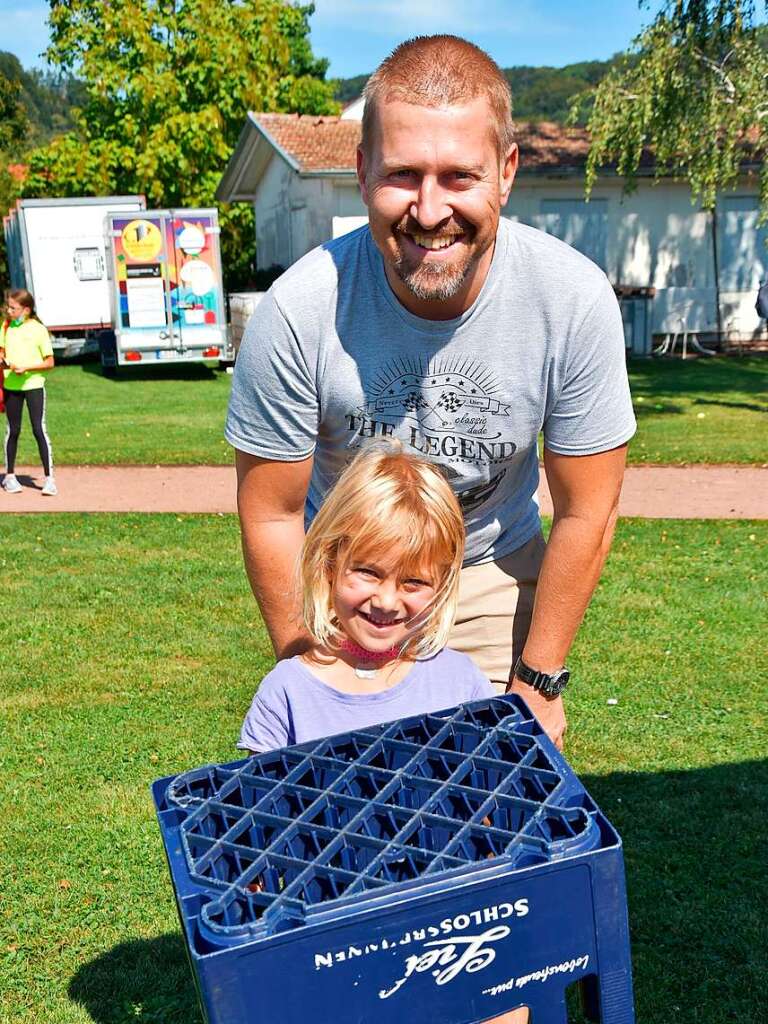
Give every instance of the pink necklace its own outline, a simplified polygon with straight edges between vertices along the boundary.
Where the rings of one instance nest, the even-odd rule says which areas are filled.
[[[360,662],[354,666],[355,675],[360,678],[370,679],[375,678],[382,664],[395,659],[399,657],[400,649],[397,645],[381,651],[372,651],[345,637],[339,647]]]

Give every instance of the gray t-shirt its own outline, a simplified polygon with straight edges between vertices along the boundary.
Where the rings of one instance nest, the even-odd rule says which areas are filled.
[[[463,702],[495,696],[495,690],[467,655],[448,649],[444,649],[434,657],[416,662],[405,677],[391,688],[368,694],[353,694],[341,692],[317,678],[298,657],[280,661],[264,678],[243,723],[238,747],[256,752],[260,752],[399,719],[449,708]]]
[[[306,513],[310,519],[356,448],[372,437],[397,436],[413,452],[440,464],[462,503],[467,529],[467,565],[496,559],[524,545],[539,529],[537,435],[543,429],[546,446],[555,453],[574,456],[601,453],[626,442],[636,430],[627,380],[622,319],[612,288],[600,268],[570,247],[541,231],[502,219],[491,267],[476,302],[460,318],[434,322],[411,315],[398,301],[387,282],[382,259],[367,226],[313,250],[277,280],[250,319],[237,360],[225,434],[234,448],[264,458],[290,462],[315,455]]]

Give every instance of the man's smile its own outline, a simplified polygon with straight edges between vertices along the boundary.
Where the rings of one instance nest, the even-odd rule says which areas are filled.
[[[403,232],[406,236],[419,247],[431,251],[436,251],[448,248],[450,247],[463,237],[463,233],[457,233],[432,236],[425,234],[414,232]]]

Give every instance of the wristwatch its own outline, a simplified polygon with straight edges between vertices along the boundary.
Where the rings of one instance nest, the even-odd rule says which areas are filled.
[[[514,675],[546,697],[555,697],[561,694],[566,687],[570,677],[570,671],[564,667],[551,674],[534,670],[524,663],[521,656],[519,657],[514,668]]]

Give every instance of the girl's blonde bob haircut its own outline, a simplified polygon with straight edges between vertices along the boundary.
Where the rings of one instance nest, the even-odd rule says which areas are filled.
[[[403,576],[428,572],[434,575],[435,597],[422,622],[401,648],[401,656],[426,659],[444,648],[456,613],[459,579],[464,550],[465,532],[459,503],[438,467],[404,452],[398,440],[371,443],[364,447],[339,477],[309,529],[301,552],[300,571],[305,626],[316,642],[333,650],[344,638],[334,612],[332,597],[335,578],[352,562],[374,562],[390,558],[394,550],[401,550]]]

